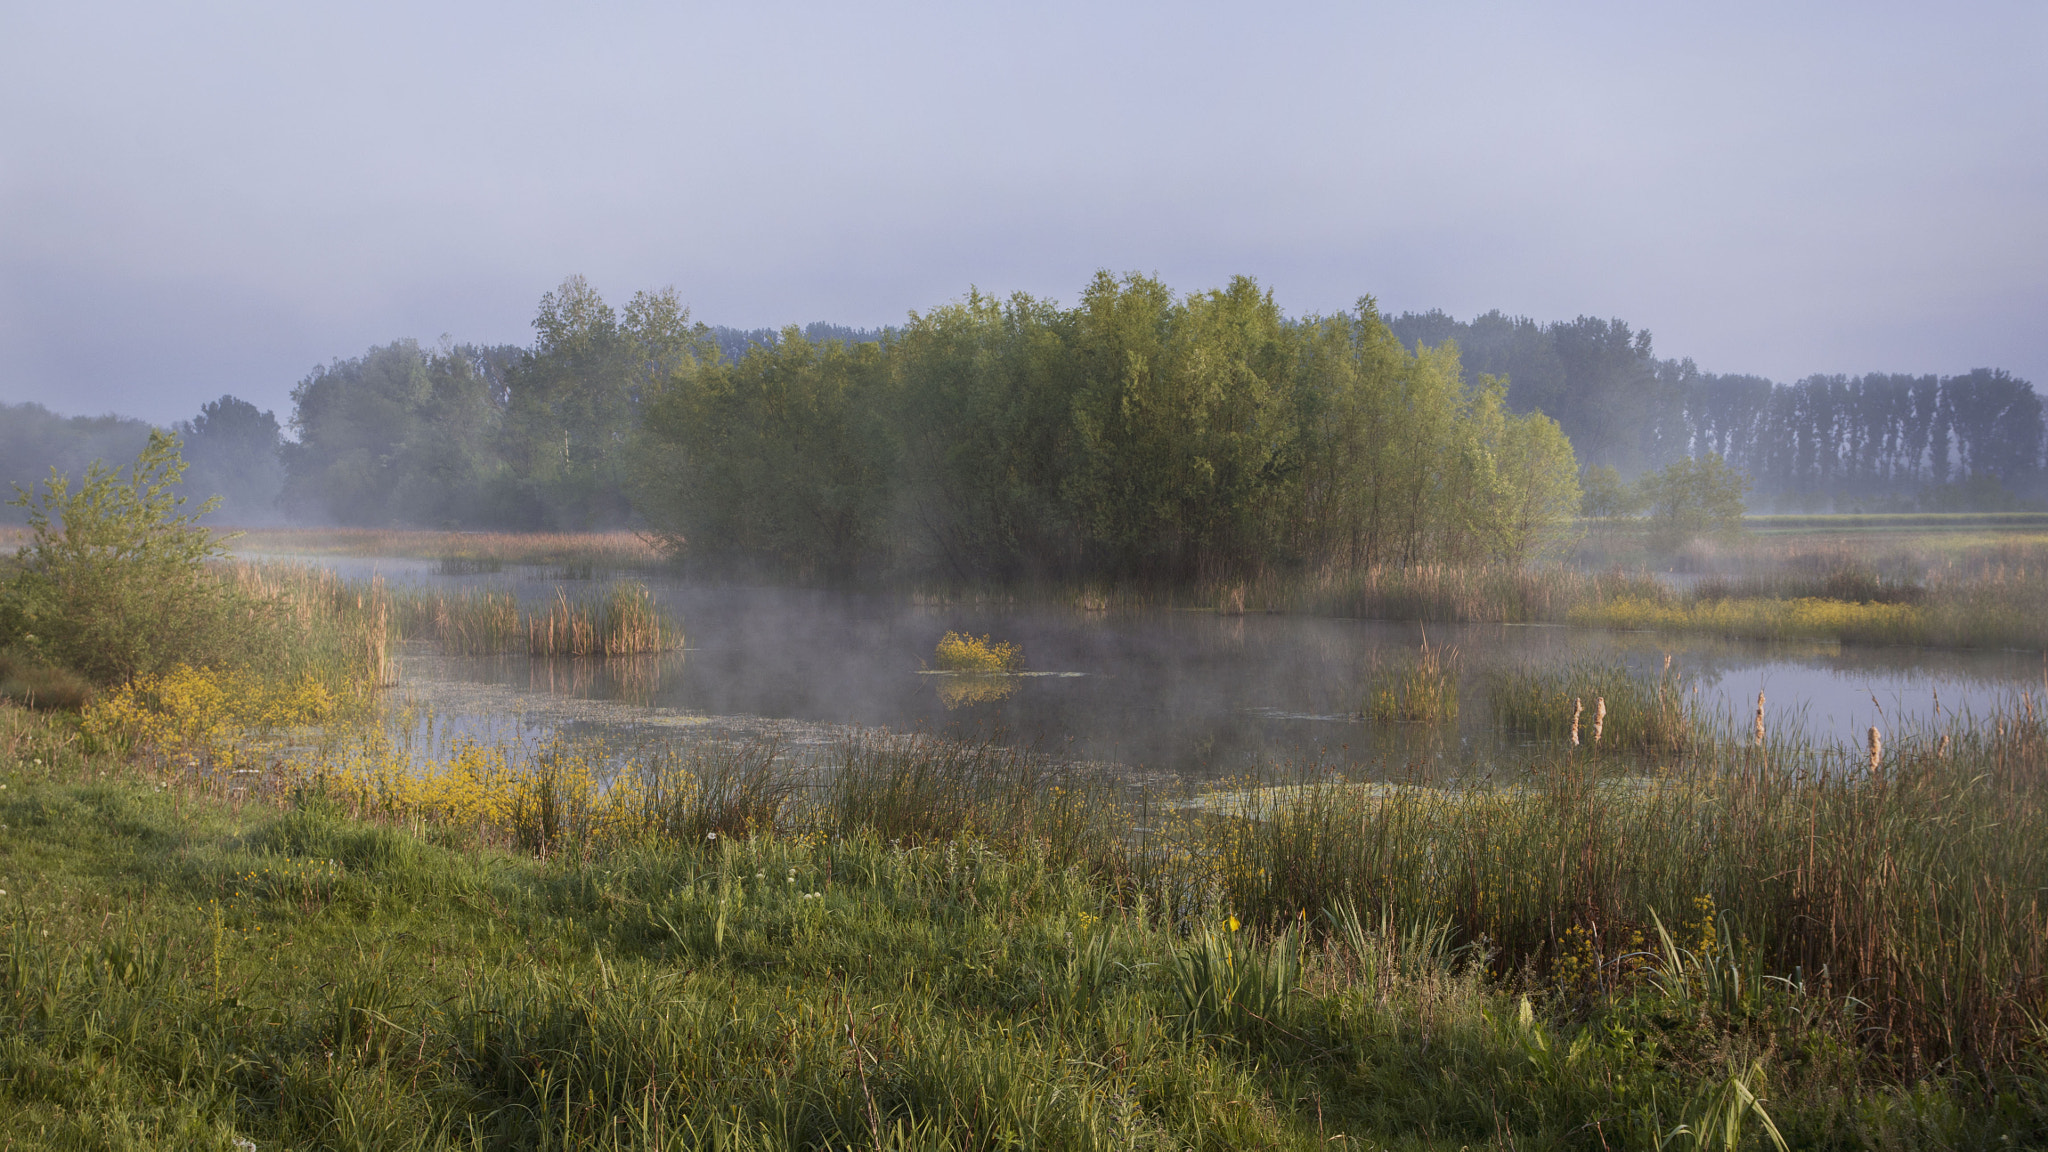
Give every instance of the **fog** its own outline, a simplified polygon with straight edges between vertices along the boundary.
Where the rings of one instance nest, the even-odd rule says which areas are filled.
[[[1614,314],[1655,331],[1660,350],[1724,372],[1955,372],[1983,364],[2048,379],[2040,316],[2048,302],[2047,99],[2037,81],[2048,16],[2039,4],[1673,8],[1586,5],[1360,6],[1080,5],[435,6],[365,3],[319,11],[255,4],[11,6],[0,63],[0,399],[172,421],[226,391],[285,412],[288,389],[313,365],[400,336],[522,343],[538,295],[574,271],[611,297],[673,283],[702,320],[745,327],[817,320],[880,326],[978,287],[1072,298],[1096,268],[1147,271],[1189,289],[1254,274],[1295,314],[1339,309],[1370,291],[1389,309],[1501,310],[1548,319]]]

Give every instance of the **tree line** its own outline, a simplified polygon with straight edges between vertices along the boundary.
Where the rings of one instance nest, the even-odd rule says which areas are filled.
[[[1248,279],[1184,298],[1148,277],[1101,277],[1069,308],[1036,298],[971,296],[883,331],[821,324],[775,330],[710,327],[692,320],[674,291],[640,292],[616,310],[576,276],[542,298],[530,347],[395,341],[315,369],[295,386],[288,420],[226,395],[181,424],[190,487],[225,497],[221,518],[521,530],[632,525],[669,533],[699,563],[831,574],[910,569],[1002,578],[1027,572],[1183,575],[1251,566],[1380,563],[1530,554],[1563,512],[1560,446],[1594,495],[1685,460],[1716,456],[1750,480],[1753,503],[1777,509],[1996,508],[2045,495],[2042,408],[2030,383],[1988,368],[1957,376],[1816,376],[1786,385],[1656,357],[1649,333],[1599,318],[1547,324],[1494,312],[1462,322],[1437,311],[1382,317],[1369,301],[1341,316],[1288,318]],[[76,476],[90,459],[131,459],[150,427],[125,417],[58,417],[33,404],[0,412],[0,479],[29,484],[52,467]]]
[[[1540,410],[1556,418],[1588,467],[1610,466],[1625,478],[1714,453],[1752,479],[1754,495],[1766,506],[1800,511],[1974,508],[1988,510],[2048,495],[2042,406],[2031,384],[2000,370],[1980,369],[1961,375],[1815,375],[1787,385],[1751,375],[1719,375],[1700,371],[1692,361],[1656,358],[1650,335],[1619,321],[1586,317],[1546,325],[1492,311],[1465,323],[1436,311],[1399,315],[1388,322],[1405,343],[1435,345],[1454,340],[1470,370],[1506,377],[1512,411]]]

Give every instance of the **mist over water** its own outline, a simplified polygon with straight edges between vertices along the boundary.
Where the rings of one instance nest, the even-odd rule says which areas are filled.
[[[1265,767],[1312,762],[1399,773],[1420,765],[1461,774],[1511,768],[1541,747],[1497,728],[1485,692],[1488,669],[1599,660],[1656,672],[1667,658],[1706,712],[1746,731],[1758,691],[1766,692],[1772,730],[1855,748],[1872,724],[1889,734],[1932,721],[1937,698],[1943,715],[1987,711],[2045,683],[2041,653],[1840,646],[1823,642],[1760,642],[1545,626],[1437,625],[1279,615],[1226,616],[1204,611],[1087,612],[1058,606],[914,605],[897,596],[783,588],[709,587],[649,578],[654,595],[682,624],[688,648],[661,656],[601,659],[403,655],[399,694],[432,715],[438,735],[535,742],[557,735],[632,740],[647,736],[775,737],[796,749],[826,746],[847,725],[1020,745],[1064,758],[1195,779],[1237,776]],[[1459,717],[1450,725],[1373,725],[1359,716],[1375,668],[1408,659],[1424,640],[1455,655],[1461,678]],[[450,577],[425,560],[322,560],[345,575],[442,588],[489,585],[534,601],[579,585],[538,567]],[[933,647],[948,630],[1020,644],[1028,675],[992,678],[937,674]]]

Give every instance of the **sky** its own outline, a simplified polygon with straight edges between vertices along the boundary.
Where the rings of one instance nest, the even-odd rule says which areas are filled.
[[[637,290],[675,286],[698,320],[747,328],[814,321],[881,326],[979,289],[1073,301],[1097,269],[1154,274],[1186,292],[1253,275],[1294,315],[1346,310],[1368,293],[1386,310],[1617,317],[1653,332],[1658,355],[1789,381],[1816,372],[1954,373],[1994,365],[2048,387],[2048,4],[1196,4],[778,4],[45,4],[0,0],[0,400],[174,421],[227,392],[288,415],[291,388],[315,366],[397,338],[527,344],[539,296],[575,273],[619,305]]]

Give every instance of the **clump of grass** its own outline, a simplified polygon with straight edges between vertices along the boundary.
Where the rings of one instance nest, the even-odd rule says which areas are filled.
[[[572,596],[559,586],[553,598],[539,609],[522,609],[511,591],[493,589],[466,589],[449,592],[408,589],[389,596],[403,636],[430,640],[446,655],[471,656],[523,653],[534,656],[629,656],[664,652],[683,647],[683,633],[643,584],[615,584],[596,594]]]
[[[1037,754],[988,741],[964,742],[923,735],[858,732],[847,735],[833,754],[830,772],[812,819],[839,836],[866,831],[892,842],[923,844],[973,837],[1007,848],[1031,845],[1064,862],[1105,856],[1119,833],[1120,810],[1102,784]]]
[[[1375,724],[1417,723],[1450,723],[1458,714],[1458,654],[1456,649],[1431,648],[1425,639],[1414,656],[1389,668],[1376,667],[1369,678],[1363,713]]]
[[[600,599],[572,599],[560,588],[546,611],[526,614],[527,654],[541,656],[635,655],[669,650],[683,646],[682,633],[656,603],[650,590],[638,583],[614,584]]]
[[[936,646],[935,659],[939,669],[949,671],[992,673],[1014,672],[1022,668],[1022,650],[1014,643],[994,642],[987,634],[980,637],[948,630]]]
[[[63,668],[32,664],[24,660],[0,652],[0,699],[30,708],[57,711],[76,711],[90,704],[97,692],[93,684],[82,676]]]
[[[1640,672],[1619,664],[1581,661],[1563,665],[1531,664],[1495,670],[1488,676],[1488,696],[1496,722],[1511,732],[1555,744],[1574,743],[1592,751],[1613,751],[1661,756],[1682,753],[1697,747],[1706,735],[1695,696],[1667,663],[1662,672]]]

